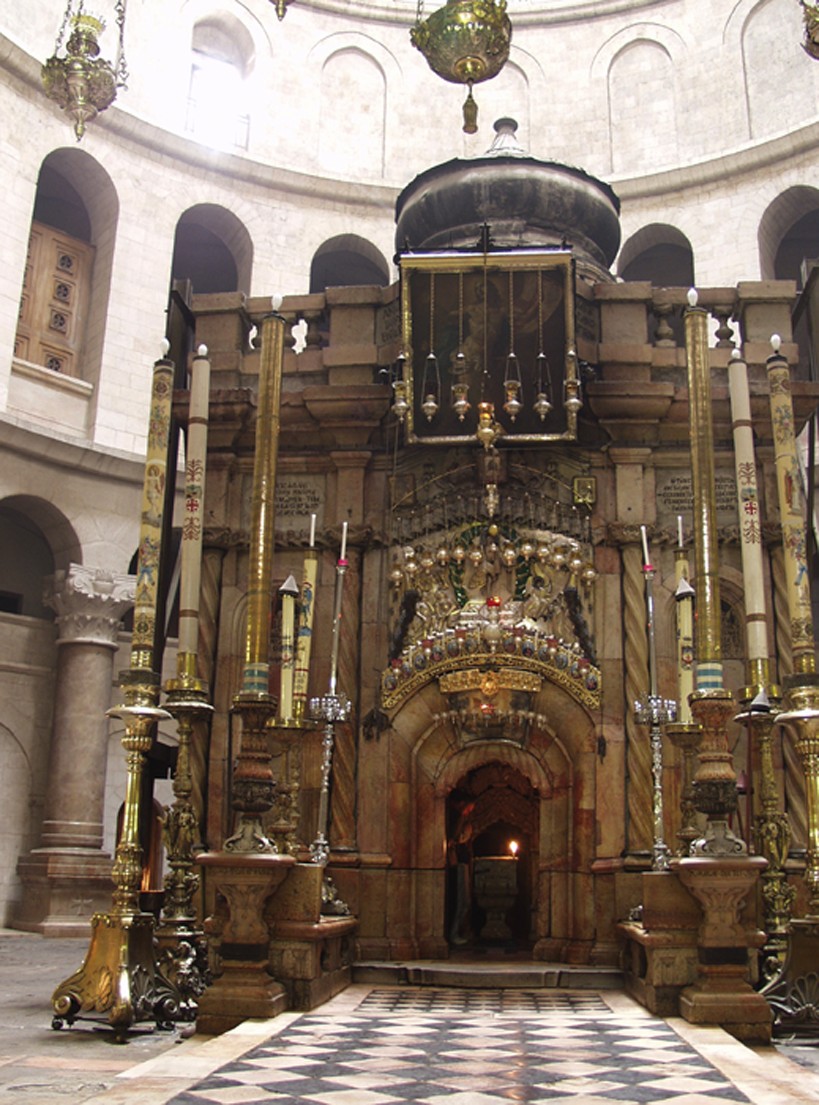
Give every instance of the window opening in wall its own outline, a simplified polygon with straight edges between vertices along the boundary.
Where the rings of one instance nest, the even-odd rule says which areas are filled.
[[[23,594],[0,590],[0,612],[18,615],[22,614],[23,600]]]
[[[194,50],[186,124],[186,130],[194,134],[198,140],[215,147],[247,149],[249,141],[249,115],[246,108],[244,74],[235,63]]]

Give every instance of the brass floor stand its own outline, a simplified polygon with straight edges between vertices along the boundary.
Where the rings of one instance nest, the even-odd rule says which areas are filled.
[[[139,909],[139,894],[142,870],[138,829],[141,779],[157,722],[170,716],[156,705],[158,686],[145,671],[135,669],[123,674],[126,704],[112,710],[109,715],[123,719],[125,730],[121,743],[127,754],[127,780],[122,835],[116,851],[112,874],[115,886],[111,911],[96,914],[91,918],[92,934],[89,950],[81,967],[56,988],[52,997],[53,1029],[72,1024],[84,1015],[100,1021],[104,1016],[117,1042],[124,1042],[134,1022],[153,1020],[158,1028],[168,1028],[186,1016],[179,990],[160,972],[154,945],[155,916]]]

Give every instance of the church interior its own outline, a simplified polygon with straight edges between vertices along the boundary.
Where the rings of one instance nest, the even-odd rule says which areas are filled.
[[[137,1022],[189,1023],[217,1035],[249,1019],[320,1008],[359,978],[407,978],[408,964],[476,964],[480,974],[524,964],[533,979],[612,978],[649,1013],[722,1028],[742,1042],[767,1045],[778,1032],[819,1038],[819,694],[811,591],[817,577],[814,417],[819,399],[819,9],[795,0],[449,0],[437,10],[401,0],[102,0],[93,10],[36,0],[22,18],[0,12],[3,236],[0,300],[0,479],[0,926],[52,938],[87,938],[87,956],[52,994],[55,1028],[96,1015],[122,1036]]]

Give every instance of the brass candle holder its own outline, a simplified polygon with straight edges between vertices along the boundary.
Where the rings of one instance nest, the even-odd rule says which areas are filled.
[[[92,935],[89,951],[81,967],[55,990],[52,999],[54,1028],[70,1025],[83,1014],[105,1014],[118,1042],[123,1042],[133,1022],[153,1019],[159,1027],[168,1027],[189,1015],[178,989],[162,974],[156,959],[153,939],[155,924],[154,914],[140,910],[139,895],[142,873],[142,854],[138,832],[141,782],[146,758],[153,742],[156,723],[171,716],[156,705],[159,687],[143,669],[133,669],[121,675],[126,703],[109,711],[109,716],[121,719],[126,729],[120,741],[127,755],[127,778],[123,825],[112,870],[114,884],[113,905],[109,913],[97,913],[91,918]]]
[[[176,768],[173,779],[174,803],[166,810],[163,831],[168,869],[164,882],[164,901],[161,919],[156,935],[163,972],[177,986],[183,999],[195,1014],[195,1000],[204,990],[209,980],[207,949],[203,931],[198,923],[194,899],[200,884],[200,877],[195,867],[195,856],[201,849],[201,832],[197,812],[191,800],[192,784],[190,753],[196,727],[210,718],[214,708],[208,701],[208,685],[194,675],[195,655],[186,652],[177,657],[178,677],[165,683],[166,709],[177,723],[178,747]]]

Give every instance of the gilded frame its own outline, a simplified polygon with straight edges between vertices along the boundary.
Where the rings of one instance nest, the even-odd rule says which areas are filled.
[[[574,264],[571,252],[562,250],[524,250],[503,252],[405,254],[400,257],[402,338],[408,410],[406,420],[408,443],[452,445],[473,441],[479,400],[493,402],[495,422],[502,428],[501,441],[518,444],[577,440],[577,411],[574,404],[565,405],[565,397],[579,395],[574,308]],[[503,410],[510,351],[514,351],[520,373],[522,409],[514,420]],[[538,352],[546,356],[551,387],[552,409],[543,420],[534,409]],[[430,378],[430,330],[440,379],[438,412],[429,421],[421,408]],[[470,410],[461,421],[452,409],[452,381],[468,379]],[[455,352],[465,353],[466,372],[456,376]]]

